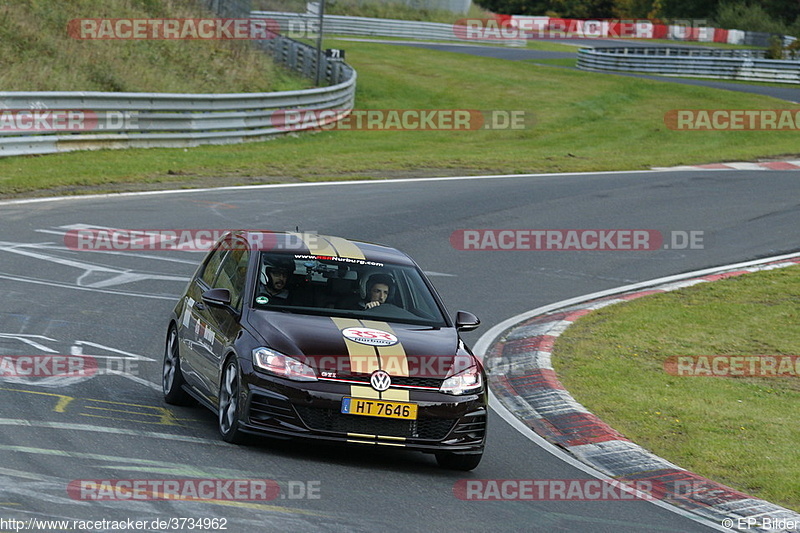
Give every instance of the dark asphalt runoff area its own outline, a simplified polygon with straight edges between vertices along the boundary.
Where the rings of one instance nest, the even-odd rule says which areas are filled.
[[[427,271],[452,313],[461,308],[476,313],[485,324],[465,337],[472,344],[493,325],[526,310],[568,298],[662,276],[797,250],[800,221],[800,174],[782,171],[652,171],[483,179],[361,182],[68,199],[22,204],[0,203],[0,273],[3,305],[0,314],[0,355],[91,353],[100,367],[94,377],[45,381],[3,378],[0,396],[0,518],[88,520],[226,519],[227,531],[386,531],[699,532],[713,529],[646,501],[461,501],[452,490],[460,479],[588,480],[589,474],[553,457],[492,412],[488,444],[483,463],[469,474],[440,470],[431,456],[394,450],[347,448],[265,441],[248,446],[228,445],[218,439],[215,417],[204,409],[166,406],[158,389],[167,315],[201,258],[201,253],[133,251],[95,252],[70,250],[64,246],[64,233],[85,226],[128,229],[299,229],[383,243],[406,251]],[[543,229],[651,229],[664,233],[702,231],[703,247],[633,251],[459,251],[450,244],[453,231],[482,228]],[[285,497],[270,501],[173,501],[91,500],[91,495],[67,490],[84,480],[187,479],[265,479],[277,481]]]

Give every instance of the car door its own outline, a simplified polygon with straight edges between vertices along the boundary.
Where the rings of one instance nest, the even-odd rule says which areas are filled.
[[[204,396],[215,402],[219,385],[219,376],[223,358],[238,333],[250,252],[242,242],[233,237],[222,244],[220,260],[212,279],[211,275],[201,277],[198,283],[200,298],[193,307],[197,321],[194,333],[196,337],[194,366],[197,372],[198,382],[196,386]],[[202,300],[202,293],[207,290],[223,288],[230,291],[231,301],[228,306],[210,305]]]
[[[214,282],[220,269],[221,264],[228,252],[223,242],[219,243],[209,252],[187,288],[182,312],[179,321],[179,327],[181,370],[185,380],[193,388],[199,391],[206,389],[202,372],[204,356],[202,352],[204,348],[201,340],[206,332],[204,326],[205,322],[201,310],[206,305],[202,303],[202,295]]]

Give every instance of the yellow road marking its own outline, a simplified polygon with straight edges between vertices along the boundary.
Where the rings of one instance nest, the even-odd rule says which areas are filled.
[[[52,411],[61,413],[65,412],[67,405],[77,398],[74,397],[52,393],[19,389],[5,388],[0,388],[0,390],[47,396],[59,398],[56,404]]]
[[[181,426],[178,420],[169,409],[158,406],[152,406],[102,400],[88,399],[89,402],[105,403],[111,405],[117,405],[127,407],[138,407],[144,409],[157,411],[154,413],[140,412],[121,409],[116,409],[105,407],[97,407],[88,405],[86,409],[91,409],[98,410],[149,417],[159,417],[158,425]],[[113,417],[103,417],[99,415],[82,414],[85,416],[92,416],[106,418],[115,418]]]

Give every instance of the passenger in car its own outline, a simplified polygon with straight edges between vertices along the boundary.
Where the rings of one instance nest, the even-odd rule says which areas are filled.
[[[278,259],[266,262],[262,267],[260,279],[260,295],[267,297],[273,304],[286,304],[290,302],[290,293],[287,286],[290,277],[294,271],[295,267],[294,263],[291,259],[283,260]]]

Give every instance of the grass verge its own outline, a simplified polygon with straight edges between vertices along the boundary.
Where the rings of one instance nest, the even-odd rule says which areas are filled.
[[[671,375],[664,370],[664,360],[671,356],[727,355],[800,355],[800,330],[797,326],[800,303],[800,267],[790,267],[716,281],[607,307],[581,318],[556,341],[552,361],[561,381],[578,401],[637,444],[680,466],[760,498],[800,511],[800,425],[796,422],[800,400],[800,379],[793,377],[694,377]]]
[[[70,20],[88,18],[132,19],[195,18],[199,16],[197,2],[190,0],[174,0],[167,2],[140,0],[109,2],[102,0],[72,0],[65,2],[33,0],[18,0],[0,4],[0,85],[3,91],[55,91],[162,92],[193,93],[239,92],[262,92],[308,88],[312,83],[275,65],[270,58],[246,41],[222,40],[82,40],[70,37],[67,28]]]

